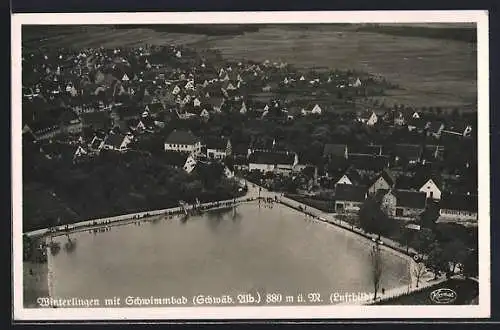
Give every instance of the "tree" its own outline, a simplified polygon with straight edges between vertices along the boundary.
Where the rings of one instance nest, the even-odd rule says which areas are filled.
[[[473,250],[469,252],[467,256],[463,262],[463,267],[462,271],[464,276],[469,277],[477,277],[478,275],[479,266],[478,259],[478,255],[477,251]]]
[[[424,228],[417,232],[419,233],[413,238],[412,244],[416,250],[424,254],[425,254],[429,253],[430,249],[431,249],[432,245],[436,238],[432,230],[427,228]]]
[[[454,274],[457,264],[463,264],[466,259],[468,255],[468,251],[467,247],[462,240],[456,239],[449,242],[444,245],[443,250],[443,257],[446,262],[452,266],[448,268],[447,274],[450,275]]]
[[[374,233],[380,236],[389,233],[395,226],[394,222],[381,210],[379,205],[377,201],[373,198],[369,197],[363,204],[358,213],[361,228],[366,232],[370,233]]]
[[[374,288],[374,298],[372,299],[376,300],[378,291],[379,290],[382,273],[382,261],[381,252],[379,244],[375,244],[377,245],[374,245],[370,253],[371,261],[371,273],[372,281]]]
[[[420,287],[419,286],[420,281],[421,277],[425,274],[426,270],[426,267],[424,263],[420,262],[414,264],[411,273],[416,282],[416,288]]]
[[[442,272],[446,272],[448,267],[448,266],[444,257],[444,252],[442,248],[439,243],[435,242],[430,246],[427,261],[427,266],[431,269],[434,274],[434,279],[436,279],[440,276]]]

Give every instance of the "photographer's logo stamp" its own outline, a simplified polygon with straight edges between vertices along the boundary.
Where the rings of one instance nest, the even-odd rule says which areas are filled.
[[[437,304],[450,304],[454,302],[457,298],[457,294],[454,290],[446,288],[442,288],[433,291],[430,293],[430,297],[431,301]]]

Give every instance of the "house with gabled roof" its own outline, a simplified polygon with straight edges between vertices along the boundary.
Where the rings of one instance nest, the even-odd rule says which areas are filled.
[[[83,159],[88,156],[89,156],[89,152],[81,145],[78,145],[74,153],[73,158],[73,162],[77,162]]]
[[[440,137],[443,130],[445,126],[441,121],[431,121],[426,124],[427,133],[428,135],[432,135],[433,137],[438,138]]]
[[[385,156],[360,155],[350,155],[347,160],[350,165],[359,172],[363,174],[372,174],[380,172],[385,169],[389,167],[389,157]]]
[[[411,164],[415,164],[420,162],[422,158],[423,149],[422,145],[408,144],[396,144],[392,149],[392,155],[396,164],[404,164],[402,163]]]
[[[222,139],[217,139],[211,140],[206,143],[207,157],[207,158],[212,159],[224,159],[230,154],[228,153],[231,149],[231,143],[229,139],[221,138]]]
[[[339,172],[335,174],[330,174],[331,177],[332,175],[333,181],[335,186],[340,184],[357,185],[361,184],[361,176],[357,170],[350,168],[347,169]]]
[[[377,123],[378,119],[378,117],[374,111],[366,110],[365,109],[358,117],[358,121],[366,125],[371,126],[375,125]]]
[[[442,197],[440,203],[439,217],[436,223],[455,223],[470,227],[471,226],[478,226],[478,195],[463,195],[446,193]]]
[[[133,138],[131,135],[127,134],[127,135],[120,133],[112,133],[108,135],[104,141],[103,148],[107,150],[117,151],[120,152],[124,152],[128,150],[128,145],[132,142]]]
[[[104,139],[101,138],[97,136],[94,136],[89,145],[89,151],[96,153],[99,153],[104,146]]]
[[[335,209],[336,213],[354,213],[358,212],[365,201],[367,197],[367,188],[364,186],[360,186],[345,184],[340,184],[335,187]]]
[[[389,190],[393,188],[395,184],[396,181],[393,175],[387,170],[385,170],[380,173],[373,179],[371,184],[368,187],[368,193],[371,195],[376,194],[378,191],[383,190]]]
[[[427,199],[425,193],[416,191],[398,190],[390,190],[383,196],[381,206],[382,210],[389,216],[403,220],[411,220],[417,218],[421,213],[425,211]]]
[[[190,131],[180,130],[174,129],[170,134],[165,141],[164,146],[164,151],[173,151],[186,153],[195,155],[200,154],[202,149],[201,140],[197,137]]]
[[[298,156],[296,153],[288,152],[259,151],[252,151],[248,157],[249,169],[251,171],[256,170],[265,173],[269,172],[273,172],[288,175],[292,172],[295,166],[299,163]]]
[[[439,200],[441,199],[441,195],[442,193],[440,187],[440,180],[434,176],[435,177],[428,177],[428,178],[424,180],[420,180],[420,184],[417,187],[419,186],[418,191],[426,193],[426,196],[428,199]]]

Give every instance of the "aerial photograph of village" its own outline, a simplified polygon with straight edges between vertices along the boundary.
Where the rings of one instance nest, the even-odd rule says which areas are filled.
[[[478,152],[477,32],[475,24],[398,24],[282,24],[84,25],[22,25],[22,163],[23,299],[24,308],[322,305],[478,305]]]

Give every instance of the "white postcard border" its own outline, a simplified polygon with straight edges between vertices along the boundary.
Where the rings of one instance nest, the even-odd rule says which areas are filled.
[[[488,13],[484,11],[353,11],[333,12],[323,11],[321,12],[251,12],[155,13],[21,14],[13,14],[12,19],[12,116],[11,123],[12,149],[13,273],[13,316],[15,320],[154,320],[239,319],[340,319],[421,318],[482,318],[490,316],[490,211],[489,110],[489,80]],[[22,124],[21,106],[22,102],[21,89],[21,25],[66,24],[76,25],[91,24],[164,24],[213,23],[241,24],[322,23],[477,23],[478,112],[478,161],[479,177],[478,181],[479,199],[478,219],[479,249],[479,304],[475,306],[276,306],[246,307],[180,307],[158,308],[135,308],[29,309],[23,307],[22,234],[22,165],[21,139]]]

